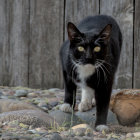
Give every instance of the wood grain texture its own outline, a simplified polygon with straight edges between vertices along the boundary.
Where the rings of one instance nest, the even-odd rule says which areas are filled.
[[[5,60],[6,62],[3,52],[4,48],[8,48],[9,47],[8,42],[8,36],[9,38],[8,33],[8,24],[7,17],[8,19],[7,10],[7,1],[1,0],[0,3],[0,85],[4,85],[4,83],[7,83],[8,85],[7,80],[3,81],[5,80],[3,78],[6,72],[6,70],[4,70],[4,61],[6,64]],[[9,78],[7,77],[5,77],[5,79]]]
[[[91,16],[99,14],[99,0],[66,0],[65,11],[65,39],[67,39],[67,29],[66,31],[67,23],[69,22],[73,22],[74,24],[78,24],[82,19],[88,16]]]
[[[0,26],[2,33],[1,31],[0,42],[0,48],[2,53],[0,57],[2,57],[0,64],[2,68],[2,73],[0,77],[1,85],[16,86],[28,86],[28,57],[29,33],[29,28],[28,24],[29,20],[29,0],[2,0],[0,2],[0,7],[1,21]]]
[[[139,0],[135,0],[135,14],[134,29],[134,80],[133,78],[134,82],[133,80],[134,84],[134,88],[140,88],[140,17],[139,19],[140,13],[140,2]]]
[[[101,0],[100,3],[100,12],[101,14],[105,14],[113,16],[118,22],[122,31],[123,37],[123,43],[121,55],[120,59],[120,63],[116,75],[114,86],[114,88],[132,88],[132,69],[133,63],[132,65],[133,57],[133,0],[110,0],[104,1],[106,0]]]
[[[3,66],[4,57],[3,52],[3,48],[8,46],[8,30],[7,26],[8,27],[6,23],[7,23],[6,14],[7,16],[7,6],[6,1],[2,0],[0,2],[0,85],[3,85],[4,84],[3,77],[4,71],[5,73]]]
[[[63,28],[64,4],[64,0],[31,0],[30,6],[30,41],[31,39],[30,46],[29,67],[29,86],[33,88],[44,88],[59,87],[61,86],[61,82],[60,70],[59,51],[61,44],[62,46],[63,38]]]

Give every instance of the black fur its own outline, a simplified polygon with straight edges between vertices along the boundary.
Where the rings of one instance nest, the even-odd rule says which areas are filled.
[[[76,94],[76,89],[77,87],[75,81],[80,82],[76,69],[77,68],[73,69],[73,62],[71,61],[76,61],[80,60],[83,65],[86,64],[91,64],[95,65],[97,59],[103,60],[102,63],[105,66],[104,71],[99,67],[100,77],[97,75],[97,71],[96,69],[95,73],[86,79],[86,85],[95,90],[95,96],[97,111],[96,116],[97,114],[96,124],[94,125],[106,124],[108,110],[111,92],[113,83],[114,75],[116,71],[118,64],[121,50],[122,42],[122,35],[119,27],[115,20],[112,17],[103,15],[98,15],[100,16],[94,16],[88,17],[82,21],[81,22],[77,27],[72,24],[73,23],[68,23],[68,28],[67,26],[69,40],[66,41],[62,46],[60,53],[62,65],[64,79],[65,93],[65,97],[64,101],[65,103],[69,103],[71,106],[73,103],[73,98],[75,98]],[[87,52],[83,53],[77,51],[77,47],[82,45],[85,49],[86,51]],[[97,47],[95,46],[100,46],[102,50],[98,53],[93,52],[94,47]],[[104,73],[105,72],[107,78],[105,78]]]

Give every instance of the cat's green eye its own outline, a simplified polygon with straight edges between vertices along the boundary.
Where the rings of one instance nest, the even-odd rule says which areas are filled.
[[[78,51],[83,52],[85,51],[84,47],[80,46],[78,47]]]
[[[97,46],[94,48],[94,52],[99,52],[101,49],[101,47]]]

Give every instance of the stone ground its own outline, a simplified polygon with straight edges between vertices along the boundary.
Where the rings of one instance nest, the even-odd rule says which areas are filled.
[[[63,104],[64,91],[59,89],[47,89],[49,90],[32,89],[20,87],[0,87],[0,140],[59,140],[140,140],[140,127],[137,123],[132,127],[123,126],[119,125],[115,115],[110,111],[108,117],[108,124],[110,128],[110,132],[101,131],[103,132],[96,132],[94,128],[94,124],[96,116],[95,113],[96,110],[94,106],[92,110],[85,112],[81,112],[77,111],[77,106],[80,101],[80,91],[78,91],[77,96],[75,111],[71,114],[63,112],[59,110],[59,105]]]

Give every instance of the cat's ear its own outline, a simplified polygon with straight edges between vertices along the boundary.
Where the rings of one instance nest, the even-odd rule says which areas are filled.
[[[79,40],[82,36],[82,34],[73,23],[69,22],[68,21],[67,27],[68,37],[70,41]]]
[[[106,25],[102,31],[100,33],[98,37],[98,40],[101,41],[105,41],[105,42],[109,41],[111,33],[112,28],[112,24],[107,24],[109,25]]]

